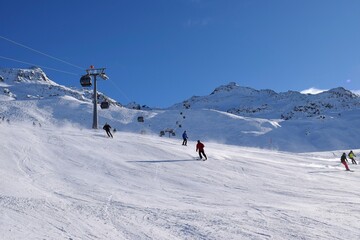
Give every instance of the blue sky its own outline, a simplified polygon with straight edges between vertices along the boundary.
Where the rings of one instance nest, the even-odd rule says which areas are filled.
[[[291,90],[300,91],[311,88],[328,89],[341,86],[351,90],[360,90],[360,1],[354,0],[162,0],[49,1],[45,0],[22,1],[16,0],[10,1],[0,0],[1,6],[0,23],[0,67],[11,67],[18,68],[36,65],[68,72],[64,73],[44,68],[48,76],[54,81],[64,85],[80,87],[79,78],[90,65],[107,68],[108,81],[99,81],[99,91],[103,92],[123,104],[133,101],[153,107],[167,107],[184,100],[194,95],[208,95],[215,87],[232,82],[257,89],[272,89],[278,92]],[[6,40],[10,39],[45,54],[63,60],[59,61]],[[16,59],[18,63],[4,58]]]

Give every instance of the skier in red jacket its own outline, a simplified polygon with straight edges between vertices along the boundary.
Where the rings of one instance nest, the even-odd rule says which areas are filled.
[[[200,159],[202,159],[202,155],[203,155],[205,159],[204,161],[207,160],[207,157],[204,151],[204,147],[205,147],[203,143],[200,142],[200,140],[197,141],[196,150],[199,154]]]
[[[346,171],[350,171],[350,170],[347,163],[348,163],[348,161],[346,157],[346,155],[344,152],[341,157],[341,163],[345,166],[346,170]]]

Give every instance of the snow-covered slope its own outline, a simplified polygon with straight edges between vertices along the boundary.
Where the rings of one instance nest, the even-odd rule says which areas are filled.
[[[360,203],[357,183],[359,177],[358,166],[350,166],[356,172],[346,172],[339,162],[340,151],[296,154],[211,143],[205,143],[205,149],[209,159],[205,161],[196,161],[195,142],[190,141],[187,146],[181,146],[181,140],[118,132],[110,139],[101,131],[67,127],[29,126],[23,123],[1,122],[0,129],[2,149],[0,165],[0,239],[113,239],[210,239],[280,239],[357,239],[360,234],[358,226],[358,207]]]
[[[0,239],[65,239],[69,240],[88,239],[211,239],[357,239],[360,234],[357,221],[359,200],[358,178],[359,165],[350,165],[354,172],[346,172],[339,161],[340,154],[351,149],[358,155],[360,150],[355,140],[359,133],[359,110],[356,103],[357,97],[342,89],[333,90],[320,96],[325,100],[333,99],[334,113],[327,112],[325,118],[320,115],[309,117],[297,115],[287,120],[277,117],[271,112],[252,115],[228,112],[228,108],[237,107],[228,98],[236,98],[231,89],[200,98],[190,106],[182,103],[169,109],[155,110],[136,110],[123,107],[104,95],[100,96],[112,102],[109,110],[99,109],[99,126],[108,121],[116,130],[113,139],[106,138],[102,129],[91,129],[92,113],[91,91],[71,89],[49,80],[40,68],[28,69],[6,69],[0,71],[0,144],[1,148],[0,169]],[[196,161],[195,143],[197,139],[203,140],[209,161]],[[188,146],[181,146],[180,134],[186,129],[189,136]],[[175,130],[175,135],[159,137],[159,131]],[[241,88],[243,94],[259,94],[253,89]],[[308,97],[292,92],[294,99]],[[280,102],[269,100],[269,106],[274,106]],[[264,95],[281,95],[268,90]],[[143,117],[145,122],[137,122],[138,117]],[[210,100],[214,107],[206,107]],[[216,94],[224,94],[222,100]]]

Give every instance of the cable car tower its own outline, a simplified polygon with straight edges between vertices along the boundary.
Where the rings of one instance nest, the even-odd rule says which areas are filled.
[[[90,87],[92,84],[91,77],[93,77],[94,81],[93,80],[94,85],[93,98],[93,123],[92,128],[94,129],[98,129],[98,123],[97,104],[97,97],[98,99],[97,92],[97,86],[96,77],[99,76],[104,80],[105,80],[109,79],[107,75],[105,73],[105,68],[99,68],[95,69],[91,64],[90,69],[86,69],[87,74],[82,76],[80,79],[80,84],[84,87]]]

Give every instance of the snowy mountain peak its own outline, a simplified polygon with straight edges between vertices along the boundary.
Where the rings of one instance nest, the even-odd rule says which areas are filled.
[[[250,95],[257,91],[257,90],[247,87],[243,87],[234,82],[230,82],[229,84],[220,86],[221,87],[217,87],[210,95],[221,94],[235,93],[236,92],[237,94]]]
[[[76,112],[83,114],[86,112],[91,113],[92,106],[93,90],[83,89],[73,89],[60,85],[49,79],[43,70],[37,67],[33,67],[28,69],[0,69],[0,100],[2,103],[0,107],[0,114],[14,120],[22,121],[49,122],[63,122],[72,119],[76,122],[82,120],[74,118]],[[102,102],[106,101],[113,107],[122,105],[98,91],[98,97],[99,109]],[[33,108],[35,111],[29,111],[29,108]],[[69,112],[69,109],[74,110]]]
[[[239,87],[239,85],[234,82],[230,82],[229,84],[220,86],[221,87],[217,87],[210,95],[211,95],[221,92],[228,92]]]
[[[257,90],[247,87],[240,86],[235,83],[229,83],[229,84],[218,87],[209,95],[192,97],[181,104],[174,105],[171,109],[183,108],[185,105],[194,109],[213,109],[230,113],[241,116],[276,119],[282,119],[286,120],[313,117],[317,118],[324,115],[333,116],[345,110],[356,109],[360,109],[360,97],[350,91],[340,87],[314,95],[301,93],[296,91],[289,91],[282,93],[276,93],[275,91],[267,89],[263,90]]]
[[[3,92],[8,96],[15,99],[22,100],[39,98],[40,99],[62,96],[68,96],[73,97],[81,101],[91,102],[92,100],[93,91],[85,89],[74,89],[70,88],[60,85],[53,81],[49,79],[45,73],[41,68],[36,67],[32,67],[28,69],[0,69],[0,87],[3,87]],[[98,92],[98,99],[100,102],[105,100],[112,104],[122,106],[114,100],[106,96],[100,92]]]
[[[323,95],[329,94],[333,96],[333,97],[342,98],[350,98],[350,99],[354,98],[358,98],[358,96],[352,92],[342,87],[337,87],[339,88],[334,88],[329,90],[329,91],[321,93],[319,94],[325,94]]]
[[[44,82],[52,84],[54,83],[49,79],[43,70],[37,67],[32,67],[28,69],[0,69],[0,79],[4,82],[8,83],[9,82],[29,82],[33,81],[38,82]]]
[[[84,92],[76,90],[60,85],[49,79],[43,70],[37,67],[32,67],[28,69],[0,69],[0,79],[2,79],[0,85],[3,89],[4,95],[8,97],[8,100],[22,100],[47,99],[56,97],[61,96],[70,96],[75,98],[79,100],[85,100],[86,97]]]

